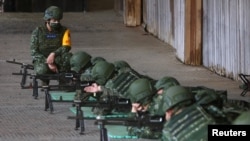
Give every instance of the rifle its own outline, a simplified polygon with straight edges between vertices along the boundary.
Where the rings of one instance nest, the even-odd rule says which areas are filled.
[[[145,114],[137,114],[137,116],[128,118],[113,118],[107,119],[100,117],[96,118],[95,124],[100,126],[100,141],[108,141],[107,128],[106,130],[105,125],[120,125],[136,127],[140,128],[143,127],[149,127],[152,131],[161,132],[163,128],[165,120],[165,117],[163,116],[157,116],[159,115],[152,116],[147,113],[143,113]]]
[[[16,65],[21,65],[21,69],[19,73],[12,73],[12,75],[22,75],[22,79],[20,84],[22,89],[33,89],[33,93],[32,95],[36,100],[38,96],[38,90],[39,88],[43,88],[43,86],[39,86],[38,83],[37,79],[48,80],[59,80],[72,81],[76,84],[73,86],[74,85],[70,86],[50,86],[55,88],[54,89],[57,87],[59,89],[64,87],[68,87],[72,88],[77,86],[82,87],[80,83],[80,78],[81,74],[80,73],[70,72],[65,73],[49,74],[34,74],[28,73],[28,70],[34,70],[34,66],[33,65],[20,62],[19,62],[14,59],[12,61],[10,60],[6,60],[7,63],[18,64]],[[28,77],[29,75],[31,80],[32,78],[32,83],[26,86],[27,75]]]
[[[119,109],[131,109],[132,103],[131,105],[130,99],[123,98],[116,96],[107,96],[107,99],[104,101],[74,101],[74,105],[76,108],[76,116],[70,117],[69,115],[68,119],[75,119],[75,130],[77,130],[80,126],[80,134],[83,134],[84,130],[85,132],[85,128],[84,119],[84,111],[80,108],[83,107],[95,107],[114,108],[118,110]],[[88,118],[88,120],[94,120],[89,118]]]
[[[46,80],[58,80],[58,81],[62,80],[66,82],[70,82],[72,84],[64,85],[51,85],[50,84],[49,89],[55,89],[59,90],[63,88],[67,88],[67,87],[74,90],[83,88],[83,87],[91,84],[95,82],[93,81],[81,81],[80,78],[81,74],[80,73],[70,72],[64,72],[66,73],[49,74],[39,74],[31,75],[31,77],[33,80],[33,86],[29,86],[33,88],[33,97],[36,99],[38,96],[38,88],[43,88],[43,86],[38,86],[38,84],[37,79]]]
[[[7,63],[18,64],[16,65],[21,65],[21,69],[20,72],[16,73],[12,73],[12,75],[22,75],[22,78],[20,84],[22,89],[30,88],[30,86],[26,86],[25,87],[26,83],[27,76],[31,76],[30,72],[29,74],[28,71],[29,70],[34,70],[34,66],[33,65],[20,62],[19,62],[14,59],[12,61],[10,60],[6,60]]]
[[[49,91],[53,90],[57,90],[68,89],[67,91],[76,91],[77,89],[81,89],[82,92],[84,88],[84,87],[92,85],[93,82],[94,84],[94,81],[79,81],[79,82],[69,85],[55,85],[43,86],[45,93],[45,110],[46,112],[49,107],[50,109],[51,114],[54,110],[52,102],[51,95],[50,96]],[[66,102],[73,102],[73,100],[71,101],[72,100],[68,101],[64,101]],[[63,98],[59,98],[61,99]],[[63,100],[59,100],[61,101]]]

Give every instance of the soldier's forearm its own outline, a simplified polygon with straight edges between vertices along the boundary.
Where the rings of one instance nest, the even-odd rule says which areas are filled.
[[[55,51],[54,52],[56,56],[58,56],[62,54],[70,51],[70,47],[65,47],[63,46],[59,48]]]

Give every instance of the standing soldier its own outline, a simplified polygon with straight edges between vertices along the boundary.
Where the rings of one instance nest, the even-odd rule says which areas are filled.
[[[72,55],[69,51],[71,50],[70,30],[60,24],[60,20],[63,18],[63,14],[62,10],[58,7],[54,6],[50,6],[45,10],[44,17],[43,17],[45,21],[44,25],[39,26],[34,29],[31,36],[31,41],[30,45],[31,53],[32,60],[36,74],[51,74],[61,72],[66,72],[70,70],[70,67],[69,60]],[[49,84],[49,80],[42,80],[43,85],[47,85]]]

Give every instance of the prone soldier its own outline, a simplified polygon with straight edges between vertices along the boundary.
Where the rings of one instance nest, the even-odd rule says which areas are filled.
[[[117,74],[115,75],[108,80],[105,85],[93,84],[92,86],[86,87],[83,89],[88,92],[97,93],[97,92],[101,93],[100,100],[103,101],[107,101],[108,97],[113,96],[129,99],[127,92],[130,85],[132,83],[139,78],[147,77],[148,78],[153,81],[153,79],[146,76],[140,74],[130,67],[128,63],[124,61],[120,60],[121,61],[116,61],[113,63],[115,67],[113,71]],[[115,107],[107,109],[108,108],[102,108],[98,107],[100,108],[94,108],[94,113],[98,115],[111,114],[114,110],[117,112],[124,112],[126,113],[130,111],[130,109],[121,109],[123,108],[116,109]]]
[[[129,98],[132,104],[132,106],[129,113],[127,118],[104,119],[102,123],[103,124],[107,124],[112,125],[113,120],[121,124],[127,126],[127,130],[129,135],[132,136],[137,136],[140,138],[155,139],[159,139],[161,136],[164,120],[160,120],[164,117],[164,113],[160,113],[161,106],[159,102],[160,102],[162,98],[161,95],[167,88],[173,85],[179,85],[179,83],[175,78],[168,76],[166,76],[157,81],[152,81],[152,79],[146,77],[138,78],[132,82],[131,83],[128,87],[126,93],[127,98]],[[154,117],[154,124],[147,120],[148,119],[153,119]],[[134,118],[133,122],[130,120]],[[145,118],[145,117],[149,117],[150,118]],[[145,120],[146,121],[141,121],[141,120]],[[135,124],[130,124],[130,123],[134,123]]]
[[[162,136],[161,141],[186,140],[190,140],[194,141],[203,140],[207,140],[207,124],[231,124],[225,113],[217,106],[212,104],[204,106],[202,104],[198,104],[190,90],[182,86],[173,86],[163,93],[162,105],[162,109],[165,114],[166,123],[164,124],[164,128],[162,132]],[[191,117],[193,118],[186,118]]]
[[[166,76],[165,76],[153,83],[149,81],[146,79],[142,79],[135,81],[137,82],[132,83],[129,89],[129,93],[131,100],[132,103],[131,116],[135,116],[139,113],[142,113],[147,114],[151,116],[164,116],[165,113],[161,112],[161,109],[162,93],[172,86],[179,85],[181,84],[174,77]],[[163,122],[161,128],[157,128],[157,130],[147,125],[144,125],[140,127],[132,126],[130,126],[127,128],[129,135],[135,135],[141,138],[156,139],[162,138],[161,137],[162,130],[158,130],[163,128]]]
[[[80,80],[78,81],[82,81],[86,82],[89,81],[94,82],[94,79],[91,74],[92,69],[95,65],[98,62],[102,61],[106,61],[104,58],[100,57],[92,57],[91,55],[84,51],[78,51],[74,53],[70,59],[70,65],[71,71],[75,72],[75,73],[79,74],[79,78],[75,78],[78,79]],[[77,101],[85,100],[91,96],[91,94],[79,89],[80,90],[76,90],[76,94],[74,100]]]

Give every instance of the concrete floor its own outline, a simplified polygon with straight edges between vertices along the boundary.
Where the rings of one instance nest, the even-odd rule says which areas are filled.
[[[241,83],[230,79],[222,77],[212,72],[201,66],[191,66],[185,65],[178,61],[175,56],[175,50],[170,46],[151,35],[145,33],[141,27],[126,27],[123,23],[123,17],[115,13],[112,10],[104,11],[81,13],[64,13],[64,18],[61,23],[71,28],[72,46],[72,52],[80,50],[86,51],[94,57],[101,56],[111,62],[118,60],[125,60],[136,70],[142,74],[148,75],[156,79],[166,76],[174,76],[183,86],[204,86],[215,89],[228,91],[228,98],[250,101],[250,93],[244,97],[240,96],[242,90],[238,87]],[[99,131],[90,120],[86,124],[87,127],[85,135],[79,135],[78,131],[74,131],[74,121],[67,119],[67,116],[71,114],[69,110],[70,103],[57,103],[54,114],[44,111],[44,95],[41,91],[37,100],[33,99],[31,90],[25,90],[20,88],[20,83],[21,77],[12,75],[12,72],[18,72],[20,67],[12,64],[6,63],[6,60],[10,60],[14,59],[27,63],[31,63],[29,47],[30,35],[33,29],[38,25],[43,23],[42,17],[44,13],[4,13],[0,15],[0,49],[0,91],[0,141],[62,141],[99,140]],[[137,139],[141,141],[146,139]]]

